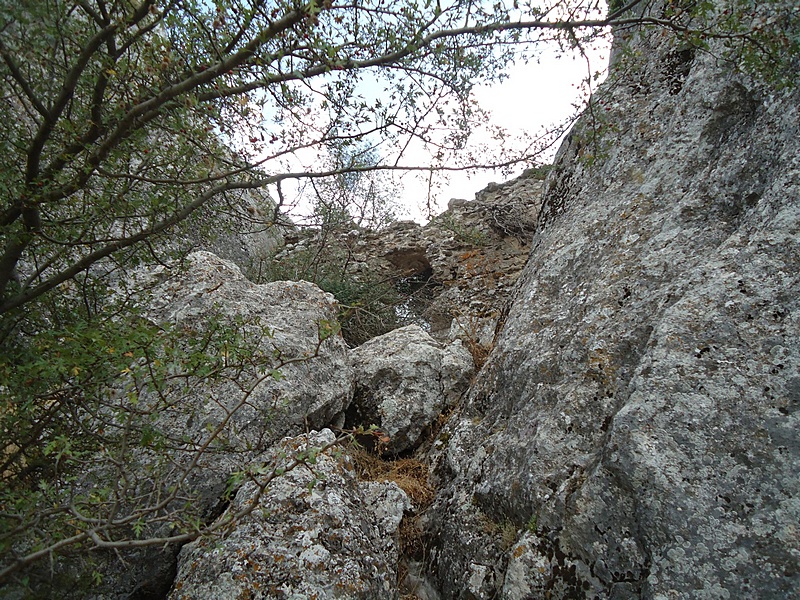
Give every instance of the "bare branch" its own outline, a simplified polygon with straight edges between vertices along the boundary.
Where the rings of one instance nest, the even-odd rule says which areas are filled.
[[[85,270],[100,260],[120,250],[131,246],[165,231],[184,220],[195,211],[207,203],[218,194],[235,189],[254,189],[262,186],[263,182],[236,182],[226,183],[215,187],[203,194],[197,199],[176,212],[171,216],[131,236],[114,241],[89,254],[78,260],[67,268],[53,275],[35,287],[21,292],[0,304],[0,314],[5,313],[40,296]]]

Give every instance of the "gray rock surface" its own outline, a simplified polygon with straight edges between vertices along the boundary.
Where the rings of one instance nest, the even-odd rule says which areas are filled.
[[[639,42],[650,47],[632,63],[619,66],[597,100],[612,128],[594,145],[583,122],[563,146],[547,188],[529,262],[495,348],[459,418],[442,434],[447,442],[436,471],[442,489],[425,519],[433,537],[433,566],[444,598],[787,598],[800,590],[800,451],[798,412],[800,397],[800,97],[796,89],[777,93],[738,73],[709,53],[675,53],[676,42],[664,36]]]
[[[138,282],[145,295],[146,317],[154,322],[178,327],[187,346],[174,349],[183,358],[197,349],[194,345],[215,324],[236,328],[243,351],[230,350],[230,364],[242,365],[203,379],[195,376],[167,379],[159,393],[123,376],[115,393],[120,403],[135,398],[135,408],[154,417],[147,425],[153,442],[128,455],[119,487],[129,505],[119,506],[118,516],[145,510],[139,538],[164,538],[178,533],[170,523],[186,518],[209,524],[223,508],[232,473],[250,468],[270,446],[283,437],[327,425],[349,404],[354,386],[344,340],[335,334],[320,344],[320,323],[334,322],[338,309],[333,297],[308,282],[277,282],[258,286],[246,280],[237,266],[207,252],[191,253],[183,266],[163,267],[140,274]],[[94,552],[91,568],[102,576],[102,582],[87,590],[58,590],[58,598],[141,599],[164,596],[174,580],[178,548],[175,543],[139,548],[124,548],[117,552]],[[105,461],[100,469],[86,472],[82,479],[87,489],[115,484],[120,477]],[[66,561],[54,568],[62,576],[85,568]],[[172,488],[178,488],[178,498],[155,511],[148,508],[160,504]],[[41,597],[52,596],[57,592],[42,590]],[[281,375],[271,376],[276,367]]]
[[[207,252],[198,252],[189,256],[184,269],[160,270],[150,275],[153,283],[147,304],[149,318],[200,332],[212,322],[234,325],[240,322],[242,342],[249,346],[253,361],[263,361],[252,374],[244,371],[241,382],[222,380],[216,385],[205,384],[196,394],[160,413],[160,424],[196,437],[227,418],[231,420],[225,440],[233,450],[250,449],[258,452],[287,434],[325,426],[348,405],[352,392],[352,377],[344,343],[340,336],[331,336],[319,345],[321,327],[336,321],[337,306],[333,297],[308,282],[276,282],[257,286],[247,280],[236,266]],[[270,368],[280,366],[280,377],[264,377]],[[229,414],[240,402],[244,393],[249,393],[246,404]]]
[[[284,236],[291,233],[294,228],[287,216],[276,214],[275,202],[262,190],[240,190],[233,193],[230,198],[218,201],[211,209],[208,216],[204,215],[187,224],[184,228],[188,246],[195,250],[208,251],[226,260],[233,262],[248,276],[254,275],[263,261],[273,254],[276,249],[284,243]]]
[[[410,325],[370,340],[349,352],[356,383],[352,411],[357,414],[356,424],[376,425],[391,438],[386,445],[386,452],[397,453],[414,449],[421,443],[423,435],[443,411],[457,402],[466,389],[474,369],[472,357],[464,348],[459,339],[446,346],[438,343],[417,325]]]
[[[418,323],[438,341],[448,341],[457,337],[490,346],[504,304],[513,289],[527,258],[541,203],[542,173],[532,168],[512,181],[501,184],[491,184],[470,200],[452,199],[447,209],[424,226],[408,221],[397,222],[379,231],[359,230],[344,232],[336,239],[324,238],[331,248],[346,249],[348,274],[356,278],[368,272],[378,280],[395,280],[415,291],[403,308],[406,323]],[[301,231],[296,243],[289,244],[275,254],[276,260],[291,262],[319,245],[321,240],[315,230]]]
[[[792,598],[800,587],[800,176],[800,90],[777,91],[732,69],[716,52],[693,52],[668,35],[638,37],[626,32],[638,52],[616,52],[610,81],[597,93],[593,124],[585,118],[566,139],[540,201],[541,182],[531,176],[483,191],[474,202],[453,201],[444,217],[424,228],[403,222],[377,234],[347,236],[347,250],[354,269],[378,266],[400,278],[426,278],[437,283],[430,303],[410,307],[438,338],[471,337],[495,348],[455,415],[431,446],[437,497],[421,518],[423,556],[407,557],[406,587],[429,599],[607,598],[656,600]],[[444,347],[416,325],[398,330],[348,352],[335,335],[317,348],[319,323],[334,319],[336,308],[331,298],[307,282],[251,285],[232,264],[201,252],[189,258],[185,269],[155,271],[142,282],[151,288],[148,318],[199,333],[218,320],[239,327],[258,359],[308,358],[282,367],[283,379],[265,378],[249,392],[227,380],[196,389],[184,381],[160,408],[154,426],[186,438],[186,451],[224,422],[224,434],[183,485],[211,523],[246,506],[258,489],[252,481],[239,488],[227,509],[221,503],[232,471],[257,468],[312,445],[331,443],[330,430],[276,442],[283,436],[340,422],[355,388],[354,421],[378,424],[390,434],[389,452],[411,451],[429,423],[466,388],[472,361],[459,342]],[[116,598],[397,598],[398,528],[409,499],[393,484],[359,482],[346,457],[331,451],[271,482],[257,508],[223,535],[178,548],[135,550],[96,564],[107,578],[89,595],[65,590],[62,597]],[[178,452],[157,466],[181,466],[189,454]],[[144,465],[166,453],[160,448],[140,457]],[[146,472],[128,487],[152,485]]]
[[[294,469],[270,483],[259,502],[259,508],[241,519],[234,530],[222,539],[204,539],[185,546],[181,553],[179,570],[169,600],[231,600],[243,598],[340,599],[397,599],[398,528],[404,513],[411,506],[406,494],[393,483],[359,482],[347,457],[334,448],[318,455],[313,465]],[[291,457],[295,452],[332,443],[336,438],[329,429],[281,441],[270,454],[283,453]],[[228,511],[239,511],[251,501],[258,487],[251,481],[240,489]]]

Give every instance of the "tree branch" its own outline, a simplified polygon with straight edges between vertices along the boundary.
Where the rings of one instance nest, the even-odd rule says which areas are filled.
[[[37,112],[45,118],[48,118],[48,112],[45,106],[36,95],[28,82],[22,74],[16,62],[9,53],[0,36],[0,54],[10,71],[12,76],[22,90]]]
[[[263,182],[232,182],[217,186],[209,190],[194,201],[175,213],[171,216],[136,234],[116,240],[86,255],[67,268],[53,275],[35,287],[21,292],[0,304],[0,315],[26,303],[40,296],[85,270],[98,261],[120,250],[131,246],[165,231],[182,221],[217,195],[226,191],[237,189],[252,189],[261,187]]]
[[[117,29],[117,25],[109,25],[97,32],[86,44],[75,63],[66,76],[59,95],[47,112],[46,116],[31,144],[28,152],[25,181],[29,184],[35,181],[39,174],[39,166],[43,149],[49,137],[56,125],[64,109],[72,97],[82,74],[94,54],[99,48]]]

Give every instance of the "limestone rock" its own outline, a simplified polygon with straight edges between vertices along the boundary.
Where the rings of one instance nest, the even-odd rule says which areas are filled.
[[[541,182],[544,178],[545,170],[533,168],[526,171],[520,176],[502,184],[492,183],[475,195],[475,204],[483,207],[483,220],[500,235],[517,237],[528,243],[536,230],[540,206],[538,198],[541,194]],[[457,203],[461,206],[471,208],[469,203]],[[451,201],[449,208],[453,208],[458,201]]]
[[[169,600],[232,600],[242,598],[315,598],[319,600],[397,598],[398,527],[405,511],[411,507],[407,495],[393,483],[359,482],[346,456],[329,449],[318,456],[311,468],[298,467],[272,481],[261,498],[257,509],[241,519],[234,530],[222,540],[206,539],[185,546],[181,553],[178,576],[169,596]],[[272,454],[281,451],[289,455],[310,447],[323,447],[336,439],[329,429],[283,440]],[[239,490],[228,511],[239,511],[251,501],[258,488],[252,481]]]
[[[276,214],[274,201],[262,190],[240,190],[234,192],[231,198],[212,207],[208,215],[204,215],[192,220],[182,227],[187,246],[193,250],[208,251],[224,259],[234,263],[249,276],[257,270],[263,261],[273,254],[278,247],[282,246],[287,236],[291,236],[294,226],[286,216]]]
[[[459,339],[443,347],[416,325],[410,325],[373,339],[350,351],[356,384],[352,410],[358,414],[357,424],[375,424],[391,438],[385,450],[391,453],[397,453],[412,449],[418,446],[425,431],[446,407],[452,406],[466,389],[473,370],[472,358]]]
[[[632,598],[655,599],[790,597],[800,588],[800,446],[798,414],[800,399],[800,179],[799,94],[797,89],[778,92],[731,70],[711,53],[675,54],[677,43],[664,36],[643,39],[647,50],[616,72],[598,97],[617,133],[609,133],[599,157],[580,124],[563,146],[547,187],[531,255],[501,334],[459,418],[442,434],[448,441],[436,471],[442,490],[426,518],[433,536],[435,567],[443,598]]]
[[[346,249],[348,275],[357,278],[365,273],[375,274],[377,280],[394,280],[410,297],[402,307],[404,324],[418,324],[440,342],[458,338],[490,345],[504,304],[511,294],[527,258],[541,203],[542,177],[537,170],[529,170],[516,179],[502,184],[492,184],[471,200],[451,199],[448,209],[423,227],[411,221],[396,222],[379,231],[355,229],[341,234],[337,239],[323,238],[330,248]],[[318,233],[305,230],[303,239],[278,251],[275,258],[286,263],[301,262],[307,251],[322,242]]]
[[[332,296],[307,282],[277,282],[261,285],[250,283],[235,265],[206,252],[190,254],[184,269],[151,275],[155,284],[149,293],[148,310],[150,319],[179,326],[186,332],[197,331],[199,335],[215,321],[229,326],[240,322],[240,335],[255,366],[244,370],[234,379],[207,379],[195,389],[191,385],[169,391],[173,400],[159,410],[155,426],[171,435],[193,441],[183,451],[170,458],[178,464],[193,460],[192,448],[200,444],[217,428],[223,427],[215,442],[215,450],[201,455],[188,483],[199,502],[210,510],[219,503],[231,472],[246,468],[253,458],[284,436],[328,425],[350,402],[353,389],[351,371],[344,342],[339,336],[331,336],[320,344],[320,330],[336,320],[337,306]]]
[[[236,357],[233,351],[231,361],[241,361],[242,366],[223,376],[168,379],[158,393],[122,376],[118,388],[112,392],[121,404],[134,397],[137,409],[154,416],[147,426],[154,442],[127,456],[124,488],[129,505],[119,506],[119,515],[153,506],[168,495],[170,487],[179,487],[178,499],[157,510],[147,510],[139,537],[168,537],[176,534],[169,522],[189,513],[202,523],[211,522],[223,508],[231,474],[248,469],[270,446],[288,434],[297,434],[309,428],[322,428],[347,406],[352,396],[352,375],[342,337],[332,335],[320,344],[320,327],[336,318],[337,306],[332,297],[308,282],[279,282],[258,286],[245,279],[236,265],[206,252],[191,253],[185,265],[153,270],[141,275],[137,282],[146,298],[146,317],[154,322],[178,327],[187,346],[174,349],[181,357],[190,355],[194,343],[216,324],[235,328],[248,355]],[[93,585],[93,598],[100,600],[163,597],[173,581],[178,547],[174,543],[140,548],[124,548],[118,552],[94,552],[92,568],[102,575],[102,583]],[[118,474],[101,467],[82,476],[86,491],[118,480]],[[86,598],[85,590],[59,590],[58,598]],[[61,575],[81,569],[66,560],[54,570]],[[41,597],[54,596],[52,591],[42,590]],[[279,366],[280,376],[271,372]]]
[[[262,448],[291,432],[298,433],[309,427],[320,428],[328,424],[350,401],[352,390],[351,373],[343,340],[337,336],[328,337],[317,349],[322,329],[336,320],[337,306],[332,296],[307,282],[276,282],[257,286],[249,282],[235,265],[206,252],[198,252],[189,256],[185,269],[170,273],[162,271],[151,276],[155,283],[149,295],[148,313],[152,319],[177,325],[188,331],[202,331],[207,324],[216,321],[228,324],[242,323],[242,337],[258,352],[263,352],[264,368],[289,360],[280,370],[279,378],[266,377],[256,372],[246,405],[239,408],[232,416],[228,443],[235,448]],[[193,436],[219,423],[242,396],[239,384],[222,380],[217,386],[206,384],[195,397],[160,413],[161,420],[173,419],[174,427]]]

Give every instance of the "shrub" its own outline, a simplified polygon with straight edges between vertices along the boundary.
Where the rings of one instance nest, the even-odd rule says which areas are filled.
[[[334,296],[340,305],[339,319],[342,335],[349,345],[357,346],[374,337],[381,335],[401,326],[403,320],[398,315],[398,307],[404,302],[404,297],[396,288],[393,281],[368,270],[353,272],[351,257],[347,248],[337,247],[332,243],[327,243],[323,240],[309,248],[298,250],[264,261],[254,279],[259,283],[283,280],[305,280],[314,283]]]

